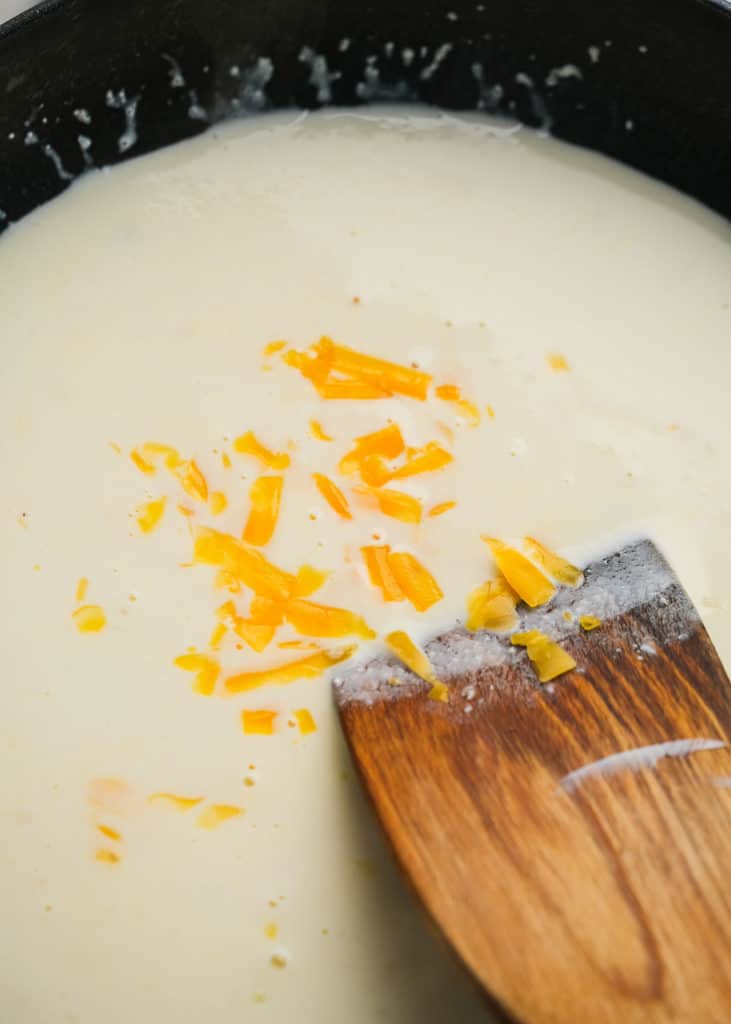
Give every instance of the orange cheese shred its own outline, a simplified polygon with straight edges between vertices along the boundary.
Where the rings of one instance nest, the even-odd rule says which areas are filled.
[[[383,390],[374,384],[367,381],[354,379],[332,379],[316,386],[320,397],[326,400],[372,400],[389,397],[389,392]]]
[[[456,507],[456,501],[446,501],[433,506],[428,512],[427,515],[432,518],[440,516],[451,510],[452,508]]]
[[[221,644],[227,633],[227,627],[223,622],[219,622],[214,628],[209,639],[209,645],[210,649],[216,651],[220,649]]]
[[[225,589],[232,593],[240,593],[241,589],[241,582],[229,570],[221,569],[217,574],[215,580],[215,586],[219,589]]]
[[[365,456],[359,464],[359,472],[361,480],[369,486],[378,487],[382,486],[388,482],[392,476],[392,471],[384,459],[378,455],[373,454]]]
[[[72,619],[77,629],[81,633],[91,633],[101,631],[106,625],[107,621],[106,616],[102,608],[98,605],[84,605],[76,609],[72,614]]]
[[[259,623],[255,621],[237,616],[233,623],[234,632],[252,648],[255,652],[260,653],[271,643],[276,631],[276,626],[269,624]]]
[[[429,374],[385,360],[368,355],[335,343],[327,337],[323,337],[314,348],[329,360],[331,369],[337,372],[369,383],[389,394],[398,394],[424,401],[432,379]]]
[[[527,605],[536,607],[547,602],[555,592],[555,588],[548,578],[531,562],[522,554],[497,539],[483,536],[483,539],[489,546],[498,568],[510,586]]]
[[[312,347],[306,351],[289,350],[283,353],[282,359],[285,364],[297,370],[317,388],[321,387],[329,376],[331,368],[331,361],[322,353],[317,351]]]
[[[173,470],[174,474],[187,494],[194,499],[205,503],[208,499],[208,488],[206,480],[194,459],[181,461]]]
[[[306,352],[287,351],[283,356],[285,362],[311,381],[322,398],[379,398],[399,394],[421,400],[425,400],[431,380],[430,375],[417,370],[368,355],[335,343],[329,337],[323,337]]]
[[[88,590],[89,580],[85,577],[81,577],[78,582],[75,593],[75,600],[78,602],[82,602],[85,598]]]
[[[334,440],[324,429],[319,421],[312,419],[309,424],[311,436],[315,439],[324,442],[330,442]]]
[[[299,728],[300,733],[303,735],[311,734],[317,731],[317,726],[311,713],[308,709],[302,708],[294,711],[293,714]]]
[[[138,526],[141,532],[146,534],[155,529],[162,519],[166,505],[166,497],[148,502],[138,508],[136,517]]]
[[[285,603],[273,599],[257,595],[252,599],[249,612],[250,620],[256,624],[272,626],[278,626],[283,622]]]
[[[411,638],[405,631],[395,631],[388,634],[385,638],[386,645],[407,667],[422,679],[432,685],[438,682],[433,668],[426,654]]]
[[[230,534],[223,533],[207,527],[199,527],[195,535],[193,559],[196,563],[209,564],[228,571],[238,580],[257,594],[275,599],[286,599],[294,589],[295,577],[271,564],[260,552],[247,547]]]
[[[264,546],[270,541],[276,526],[279,514],[284,478],[280,476],[262,476],[255,480],[250,489],[249,494],[251,506],[248,518],[243,531],[243,539],[246,543],[256,546]]]
[[[115,851],[103,848],[101,848],[96,851],[95,858],[98,862],[109,864],[116,864],[120,862],[121,858],[119,854]]]
[[[228,625],[232,626],[237,615],[236,606],[232,600],[228,600],[216,609],[216,616],[222,624]]]
[[[321,495],[331,508],[342,518],[350,520],[352,516],[347,500],[342,492],[334,482],[322,474],[315,472],[312,476]]]
[[[272,735],[274,731],[274,725],[278,712],[271,710],[265,710],[263,709],[251,710],[246,709],[242,711],[242,729],[245,734]]]
[[[209,506],[213,515],[218,515],[225,511],[228,504],[228,501],[225,494],[220,491],[216,491],[211,494],[209,500]]]
[[[435,394],[437,398],[453,405],[458,414],[464,418],[473,427],[479,425],[480,421],[480,415],[479,410],[476,404],[464,398],[459,387],[455,385],[440,385],[435,388]]]
[[[516,606],[518,602],[518,597],[504,578],[498,577],[479,586],[470,593],[467,600],[468,617],[465,624],[467,629],[473,631],[484,629],[495,631],[506,631],[514,628],[517,621]]]
[[[567,586],[578,587],[583,583],[583,572],[565,559],[548,549],[538,541],[531,537],[524,537],[524,545],[531,558],[556,581]]]
[[[212,804],[201,812],[196,822],[197,826],[204,829],[212,831],[219,827],[225,821],[243,814],[242,808],[231,805],[219,804]]]
[[[144,458],[150,461],[154,461],[161,457],[164,460],[172,457],[176,458],[180,457],[178,451],[172,446],[167,444],[154,441],[147,441],[142,444],[139,449]]]
[[[307,597],[311,595],[321,588],[330,576],[329,572],[317,569],[308,564],[303,564],[297,572],[293,595],[296,597]]]
[[[295,599],[288,602],[284,611],[284,617],[297,632],[308,637],[338,638],[350,635],[358,636],[365,639],[373,639],[376,635],[359,615],[344,609],[317,604],[301,599]]]
[[[422,518],[422,505],[420,501],[411,495],[397,490],[386,488],[372,488],[369,492],[376,500],[381,513],[389,517],[408,523],[420,523]]]
[[[273,452],[262,444],[256,437],[252,431],[248,431],[233,441],[234,450],[238,453],[255,457],[270,469],[281,471],[289,467],[291,461],[289,454]]]
[[[389,564],[388,558],[391,548],[387,545],[368,545],[360,548],[371,583],[380,590],[384,601],[389,602],[396,602],[405,600],[405,595],[398,583]]]
[[[122,837],[120,833],[115,829],[109,826],[102,824],[97,824],[97,830],[107,838],[113,841],[120,841]]]
[[[443,598],[443,592],[431,574],[414,555],[407,552],[388,552],[388,565],[401,590],[417,611],[423,612],[427,610]]]
[[[207,655],[195,653],[188,653],[174,659],[174,665],[182,670],[196,675],[193,687],[193,691],[203,696],[212,696],[220,671],[220,666],[216,660]]]
[[[355,646],[351,646],[335,651],[321,651],[313,655],[260,671],[242,673],[228,678],[224,683],[228,693],[237,693],[246,692],[267,685],[286,685],[305,678],[318,678],[329,668],[350,657],[355,652]]]
[[[149,463],[156,464],[160,459],[168,470],[173,470],[180,464],[181,458],[176,448],[166,444],[152,441],[148,441],[141,445],[139,450],[143,458]]]
[[[511,638],[511,643],[515,645],[524,646],[541,683],[545,683],[575,668],[576,664],[573,658],[556,643],[538,630],[532,630],[525,633],[514,633]]]
[[[397,458],[405,449],[405,443],[398,424],[390,424],[385,427],[376,431],[356,438],[352,449],[343,456],[339,463],[338,468],[340,472],[346,475],[350,475],[358,471],[363,460],[370,456],[375,456],[389,460]]]
[[[265,345],[263,351],[263,355],[267,357],[280,351],[286,347],[287,342],[283,340],[273,340]]]
[[[429,442],[424,448],[416,450],[403,465],[393,472],[391,479],[398,480],[428,472],[433,472],[441,469],[453,461],[453,456],[448,452],[437,442]]]
[[[548,354],[546,358],[549,368],[554,372],[568,372],[570,368],[569,364],[566,358],[563,354],[557,352],[553,352]]]
[[[164,804],[168,806],[172,809],[183,813],[188,811],[202,802],[205,797],[186,797],[167,792],[158,792],[151,794],[148,798],[148,802],[152,804]]]
[[[156,467],[142,456],[136,449],[130,452],[130,459],[139,471],[147,475],[153,475],[156,471]]]
[[[579,623],[581,628],[585,631],[591,631],[601,626],[603,621],[594,615],[587,614],[579,616]]]

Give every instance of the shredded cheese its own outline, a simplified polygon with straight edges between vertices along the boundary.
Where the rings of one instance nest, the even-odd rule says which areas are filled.
[[[406,493],[389,488],[371,488],[366,491],[360,491],[373,497],[383,515],[408,523],[421,523],[423,510],[421,501]]]
[[[174,665],[184,671],[195,674],[195,679],[193,685],[193,691],[203,696],[212,696],[220,673],[220,666],[217,660],[208,655],[196,653],[187,653],[174,659]]]
[[[329,572],[317,569],[307,564],[303,564],[297,572],[293,593],[295,597],[307,597],[314,593],[321,588],[330,576]]]
[[[602,626],[602,620],[593,615],[586,614],[579,616],[579,623],[581,628],[585,631],[590,631]]]
[[[325,430],[319,421],[313,419],[310,422],[310,433],[314,439],[324,442],[332,442],[333,438]]]
[[[472,428],[478,426],[480,422],[480,415],[479,410],[476,404],[464,398],[459,387],[455,385],[440,385],[435,388],[435,394],[437,398],[450,404],[454,407],[458,414],[464,418]]]
[[[283,476],[260,476],[252,485],[249,492],[251,506],[248,518],[243,531],[243,539],[246,543],[256,546],[263,546],[269,543],[274,532],[278,520],[283,486]]]
[[[284,617],[297,632],[305,636],[323,638],[337,638],[352,635],[367,639],[373,639],[376,635],[359,615],[344,609],[316,604],[303,599],[294,599],[285,604]]]
[[[194,562],[213,565],[226,570],[242,583],[259,595],[274,598],[288,598],[295,585],[295,577],[279,569],[267,560],[260,552],[248,548],[231,535],[220,532],[210,528],[201,527],[196,532],[193,558]]]
[[[141,472],[148,475],[153,475],[156,471],[156,467],[145,459],[143,457],[137,450],[131,450],[130,457],[133,463],[137,468]]]
[[[341,473],[348,475],[358,472],[363,461],[370,457],[392,460],[398,457],[405,449],[405,443],[400,429],[397,424],[392,423],[374,432],[364,435],[355,438],[354,447],[341,458],[338,468]]]
[[[280,471],[290,467],[290,457],[287,453],[275,452],[269,449],[258,440],[252,431],[248,431],[233,441],[234,450],[238,453],[251,456],[257,459],[270,469]]]
[[[515,633],[511,638],[511,643],[525,647],[529,658],[535,669],[540,683],[545,683],[575,668],[576,664],[573,658],[554,641],[538,630],[532,630],[526,633]]]
[[[322,651],[313,655],[260,671],[247,672],[229,677],[225,682],[225,688],[230,693],[247,692],[265,685],[286,685],[305,678],[311,679],[320,677],[326,670],[351,656],[355,649],[354,645],[337,651]]]
[[[422,449],[415,449],[407,460],[401,467],[394,471],[391,477],[392,480],[399,480],[424,473],[438,471],[453,461],[453,456],[448,452],[437,442],[430,442]]]
[[[220,491],[211,492],[209,499],[209,506],[213,515],[219,515],[227,508],[228,502],[225,494]]]
[[[293,714],[299,728],[301,735],[307,735],[317,731],[317,726],[311,713],[308,709],[302,708],[294,711]]]
[[[107,620],[103,609],[98,605],[83,605],[75,610],[72,614],[72,619],[77,628],[80,633],[85,633],[100,632],[106,626]]]
[[[137,514],[137,523],[142,533],[148,533],[152,532],[162,519],[166,505],[167,498],[163,497],[159,499],[151,501],[139,507]]]
[[[525,537],[523,543],[531,558],[556,581],[567,586],[578,587],[583,583],[583,572],[565,559],[548,549],[533,537]]]
[[[536,607],[549,601],[555,592],[555,588],[543,573],[521,553],[497,539],[483,536],[491,551],[498,568],[510,586],[527,605]]]
[[[467,629],[473,631],[484,629],[500,632],[513,629],[517,621],[516,606],[519,598],[502,576],[476,587],[468,596],[467,605],[468,616],[465,624]]]
[[[393,631],[385,637],[386,645],[403,663],[422,679],[433,686],[438,683],[434,670],[425,653],[415,643],[405,631]]]
[[[389,563],[390,545],[369,545],[360,548],[371,583],[380,590],[384,601],[389,602],[396,602],[405,600],[406,596],[399,584]]]
[[[179,506],[194,540],[191,565],[209,565],[215,570],[214,587],[234,595],[219,606],[205,654],[193,647],[174,659],[174,666],[193,675],[193,691],[208,698],[215,693],[222,671],[217,653],[226,640],[226,654],[245,647],[262,656],[283,628],[306,639],[280,639],[278,649],[304,652],[294,660],[262,667],[226,675],[222,689],[230,695],[317,678],[354,654],[356,644],[328,650],[311,641],[349,638],[372,641],[377,635],[358,612],[309,600],[327,581],[330,573],[305,563],[295,572],[278,567],[259,550],[271,542],[279,524],[285,472],[292,462],[289,453],[268,448],[250,429],[232,441],[223,439],[238,454],[255,459],[268,471],[254,479],[249,488],[249,507],[240,537],[195,522],[199,515],[219,516],[230,504],[223,490],[212,490],[194,458],[184,458],[170,445],[149,441],[132,450],[129,457],[140,472],[149,476],[164,467],[178,482],[187,496],[207,508]],[[355,436],[333,460],[333,476],[314,472],[311,477],[321,497],[340,519],[352,522],[359,498],[383,516],[414,527],[456,508],[454,499],[428,505],[392,483],[443,470],[453,462],[454,429],[435,417],[431,423],[444,439],[408,445],[400,426],[390,418],[371,432]],[[282,339],[264,345],[264,357],[279,353],[284,364],[299,373],[323,400],[378,400],[396,397],[425,402],[434,383],[429,373],[360,352],[324,336],[304,351],[289,348]],[[557,585],[581,586],[582,571],[532,537],[523,538],[523,552],[493,537],[485,537],[500,574],[477,587],[467,597],[466,627],[470,630],[513,631],[517,626],[519,601],[535,608],[551,600]],[[441,587],[417,555],[382,542],[386,531],[377,530],[361,551],[367,578],[387,604],[408,601],[419,614],[427,611],[444,598]],[[450,691],[438,678],[426,654],[404,630],[387,633],[383,643],[400,661],[429,685],[428,699],[447,703]],[[544,633],[511,634],[512,644],[524,645],[542,683],[574,668],[574,660]],[[481,422],[480,410],[455,383],[437,384],[430,393],[476,428]],[[272,735],[279,712],[266,709],[243,709],[240,722],[246,735]],[[74,610],[73,619],[80,632],[98,632],[107,622],[99,605],[84,605]],[[143,533],[152,532],[164,516],[166,497],[139,505],[136,522]],[[197,824],[209,830],[243,811],[234,805],[210,804],[201,813]],[[148,799],[187,811],[205,799],[158,792]],[[316,722],[306,707],[292,711],[288,724],[305,736],[316,731]],[[333,443],[333,438],[317,418],[309,420],[309,433],[315,441]],[[556,372],[569,370],[565,357],[552,352],[548,363]],[[580,616],[580,627],[588,631],[602,624],[594,615]],[[225,470],[233,467],[229,453],[213,449]],[[83,577],[76,590],[77,604],[85,600],[87,583]],[[111,826],[97,826],[108,840],[121,838]],[[338,474],[349,481],[348,496],[336,480]],[[494,408],[488,404],[483,415],[494,420]],[[418,541],[423,531],[411,530],[408,535]],[[343,562],[351,562],[349,548]]]
[[[120,841],[122,837],[118,831],[110,826],[102,824],[97,824],[97,830],[107,838],[113,841]]]
[[[443,592],[431,574],[414,555],[407,552],[389,552],[387,557],[389,568],[400,589],[417,611],[422,612],[427,610],[443,598]]]
[[[320,473],[314,473],[313,478],[320,494],[337,515],[348,520],[352,519],[352,515],[347,500],[338,486],[332,480]]]
[[[424,401],[431,381],[430,375],[407,367],[368,355],[335,343],[324,335],[308,352],[287,351],[284,357],[287,364],[299,370],[315,387],[322,398],[344,397],[346,391],[349,398],[373,398],[386,397],[398,394]]]
[[[278,713],[277,711],[261,709],[253,710],[246,709],[242,711],[242,729],[245,734],[254,735],[272,735],[274,731],[274,724]]]
[[[120,855],[115,851],[104,848],[101,848],[96,851],[95,858],[98,862],[105,863],[110,865],[119,863],[121,859]]]
[[[456,507],[456,501],[446,501],[433,506],[427,513],[428,517],[434,518],[442,515]]]
[[[190,810],[204,801],[204,797],[187,797],[167,792],[158,792],[151,794],[148,798],[148,802],[152,804],[163,804],[176,811],[184,813]]]
[[[243,812],[242,808],[230,805],[222,804],[213,804],[204,809],[199,816],[196,823],[198,827],[208,830],[215,830],[226,821],[235,817],[241,816]]]
[[[566,358],[563,354],[556,352],[552,352],[547,355],[546,359],[550,369],[554,372],[568,372],[570,368],[569,364]]]

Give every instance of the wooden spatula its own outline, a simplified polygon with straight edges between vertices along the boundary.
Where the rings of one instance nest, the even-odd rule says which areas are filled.
[[[430,658],[451,692],[447,705],[427,699],[427,684],[390,685],[388,663],[375,662],[335,680],[336,701],[354,759],[396,855],[423,904],[471,971],[508,1015],[520,1021],[583,1024],[599,1022],[731,1022],[731,691],[726,673],[691,602],[667,564],[649,542],[641,542],[590,566],[579,591],[561,591],[550,607],[523,614],[520,630],[539,628],[560,641],[577,662],[577,669],[541,687],[526,656],[505,638],[455,631],[428,646]],[[598,614],[604,625],[586,634],[565,612]]]

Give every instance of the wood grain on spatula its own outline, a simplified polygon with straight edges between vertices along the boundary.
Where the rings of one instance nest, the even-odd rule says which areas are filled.
[[[448,705],[427,699],[425,683],[389,684],[389,665],[377,662],[336,679],[335,692],[342,723],[360,774],[404,870],[430,914],[478,980],[510,1015],[521,1021],[584,1024],[596,1022],[731,1022],[731,787],[731,692],[727,675],[691,602],[665,562],[648,541],[591,565],[579,591],[561,591],[549,608],[524,614],[519,629],[541,628],[573,655],[578,668],[544,687],[538,683],[524,652],[510,647],[508,639],[458,630],[428,646],[429,656],[451,691]],[[586,634],[563,615],[567,609],[600,615],[603,626]]]

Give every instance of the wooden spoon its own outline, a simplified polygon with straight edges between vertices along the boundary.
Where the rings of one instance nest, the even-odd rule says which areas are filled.
[[[579,591],[560,591],[550,607],[523,614],[520,629],[542,628],[574,656],[578,668],[541,687],[524,652],[511,647],[508,639],[457,630],[429,645],[428,654],[451,693],[447,705],[428,699],[426,683],[388,684],[394,668],[378,661],[335,680],[336,701],[354,759],[396,855],[424,905],[470,970],[509,1016],[521,1021],[578,1024],[601,1022],[731,1022],[731,691],[727,676],[694,607],[667,564],[649,542],[641,542],[590,566]],[[603,619],[602,627],[585,634],[565,612],[593,612]]]

